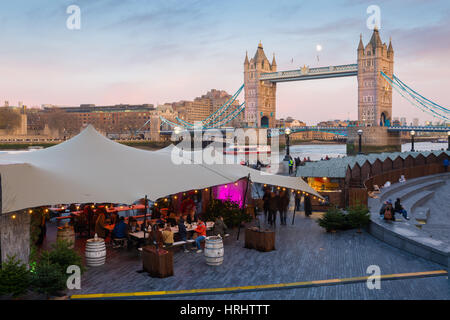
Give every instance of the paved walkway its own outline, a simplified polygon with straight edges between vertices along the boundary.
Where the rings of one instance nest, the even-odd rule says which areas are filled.
[[[386,274],[442,270],[441,266],[394,248],[374,238],[365,232],[360,235],[353,230],[335,233],[326,233],[314,221],[321,215],[317,212],[310,218],[306,218],[303,213],[297,213],[294,225],[290,225],[292,217],[292,211],[288,217],[289,226],[277,226],[276,251],[264,253],[244,248],[244,233],[242,229],[240,241],[236,241],[236,230],[224,241],[225,249],[224,264],[218,267],[213,267],[206,265],[202,254],[178,252],[174,254],[174,276],[165,279],[151,278],[145,273],[137,273],[142,267],[141,259],[135,251],[108,250],[107,263],[103,266],[89,269],[82,277],[81,290],[72,290],[68,294],[110,293],[211,288],[270,284],[367,276],[366,270],[369,265],[379,265],[382,274]],[[296,289],[199,296],[192,297],[192,299],[419,299],[450,299],[448,282],[445,276],[431,278],[381,281],[381,290],[369,290],[364,283]]]

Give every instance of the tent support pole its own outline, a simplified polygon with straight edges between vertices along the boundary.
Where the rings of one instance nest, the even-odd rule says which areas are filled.
[[[294,225],[294,222],[296,210],[296,198],[295,198],[296,196],[294,195],[294,207],[292,221],[292,225]]]
[[[145,245],[146,233],[146,227],[148,206],[148,202],[147,195],[145,195],[144,200],[145,211],[144,216],[144,221],[143,223],[144,227],[143,234],[144,236],[143,241],[144,239],[144,243]]]
[[[243,204],[242,209],[242,216],[245,212],[245,208],[247,195],[248,186],[250,177],[250,174],[248,174],[246,184],[246,188],[244,194]],[[242,222],[240,220],[238,228],[237,240],[239,240],[240,231]]]
[[[145,210],[143,226],[144,226],[143,233],[144,237],[143,240],[145,246],[146,226],[145,228],[147,217],[147,212],[148,206],[147,195],[145,195],[144,200],[144,204]],[[143,273],[146,272],[143,267],[139,270],[135,272],[139,273]]]

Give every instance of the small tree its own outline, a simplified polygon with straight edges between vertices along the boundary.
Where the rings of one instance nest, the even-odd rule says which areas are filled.
[[[83,271],[82,257],[73,249],[69,247],[73,244],[69,241],[65,240],[58,240],[56,243],[52,244],[52,248],[51,251],[46,251],[42,252],[41,256],[41,260],[47,260],[51,264],[53,264],[59,267],[61,271],[67,279],[66,271],[70,265],[76,265],[80,267],[81,271]]]
[[[30,284],[30,273],[28,270],[26,265],[24,264],[14,256],[8,256],[7,261],[3,263],[0,272],[0,295],[6,295],[11,294],[15,297],[19,296],[26,292]]]
[[[356,203],[356,204],[352,206],[347,209],[348,213],[347,215],[347,219],[349,223],[352,228],[357,228],[359,233],[360,231],[361,233],[360,229],[368,225],[370,221],[370,214],[368,208],[364,205],[359,202]]]
[[[343,214],[341,210],[336,207],[332,207],[324,214],[322,218],[319,218],[317,222],[318,222],[319,226],[325,228],[327,232],[328,232],[345,228],[346,223],[344,214]]]
[[[64,289],[66,285],[66,275],[62,271],[60,266],[56,264],[51,264],[47,257],[43,256],[43,259],[41,255],[41,259],[37,265],[35,271],[32,275],[32,286],[33,290],[37,292],[46,294],[48,296],[54,294]]]
[[[242,208],[240,208],[238,203],[232,201],[226,200],[213,199],[209,204],[203,216],[204,219],[207,220],[214,221],[217,217],[221,216],[224,218],[224,222],[230,227],[238,226],[241,222],[248,222],[252,220],[252,216],[247,214]]]

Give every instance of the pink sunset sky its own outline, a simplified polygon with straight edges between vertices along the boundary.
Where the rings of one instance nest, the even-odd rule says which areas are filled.
[[[243,64],[246,50],[253,57],[260,40],[269,59],[275,54],[279,70],[292,70],[307,64],[311,67],[356,63],[356,51],[361,33],[365,44],[370,40],[371,32],[366,25],[368,5],[375,4],[381,8],[381,21],[380,32],[382,41],[388,43],[391,36],[395,55],[394,73],[404,82],[426,97],[447,108],[450,103],[450,67],[448,61],[450,54],[450,6],[448,1],[420,1],[416,0],[367,2],[358,0],[324,1],[219,1],[186,0],[123,1],[101,0],[61,1],[39,0],[32,2],[20,0],[0,3],[1,48],[0,104],[7,100],[13,106],[20,101],[30,107],[46,104],[73,106],[88,103],[99,105],[157,103],[191,100],[213,88],[233,93],[243,84]],[[277,84],[277,118],[292,117],[313,124],[323,120],[357,118],[357,77],[284,83]],[[393,117],[419,118],[421,123],[427,120],[437,121],[410,104],[394,92]],[[81,10],[81,30],[70,30],[66,28],[67,6],[77,4]],[[316,44],[324,47],[317,58]]]

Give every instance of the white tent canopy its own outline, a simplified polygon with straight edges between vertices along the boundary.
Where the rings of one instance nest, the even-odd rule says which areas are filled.
[[[277,186],[303,191],[323,199],[323,197],[319,194],[303,180],[301,178],[279,175],[253,169],[246,166],[234,164],[217,164],[213,165],[203,165],[206,167],[225,176],[237,176],[241,177],[250,175],[250,179],[252,182]],[[154,152],[169,156],[173,154],[176,154],[181,157],[194,161],[195,159],[195,154],[203,152],[201,150],[192,152],[184,150],[182,150],[172,143],[169,146]]]
[[[28,153],[0,155],[0,167],[2,198],[2,212],[11,212],[26,208],[61,203],[109,202],[118,203],[131,203],[147,195],[149,199],[154,200],[172,194],[193,189],[197,189],[234,182],[242,177],[232,174],[228,176],[213,171],[205,166],[194,164],[186,164],[176,165],[169,161],[167,156],[126,146],[112,141],[98,133],[92,126],[87,126],[80,134],[65,142],[49,148]]]
[[[1,208],[3,213],[45,205],[64,203],[81,203],[94,202],[131,203],[147,195],[151,201],[172,194],[189,190],[198,189],[235,182],[249,174],[252,181],[301,190],[320,197],[312,188],[299,178],[263,174],[259,171],[239,165],[225,165],[175,164],[170,160],[168,152],[152,152],[130,147],[111,141],[97,132],[92,126],[88,126],[85,130],[70,140],[46,149],[30,152],[0,155],[1,200]]]

